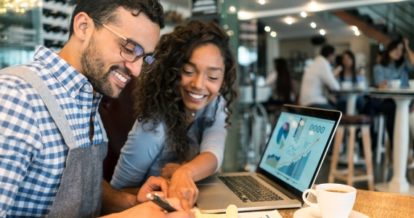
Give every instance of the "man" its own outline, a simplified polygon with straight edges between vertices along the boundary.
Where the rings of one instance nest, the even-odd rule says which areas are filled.
[[[166,181],[160,178],[150,178],[143,186],[137,195],[128,194],[111,188],[108,184],[102,181],[102,161],[106,153],[106,140],[105,131],[101,126],[97,108],[102,95],[116,98],[129,81],[140,74],[142,64],[150,64],[154,61],[151,54],[159,39],[160,29],[163,25],[163,12],[162,7],[157,0],[80,0],[72,15],[69,40],[57,55],[47,48],[41,47],[36,51],[33,63],[20,67],[7,68],[1,71],[0,80],[0,217],[93,217],[100,214],[102,188],[104,197],[103,206],[106,210],[111,209],[117,210],[139,205],[117,214],[108,215],[114,217],[142,217],[191,216],[184,211],[168,214],[151,202],[138,204],[145,200],[146,193],[156,191],[165,191],[167,187]]]
[[[301,84],[301,88],[299,101],[301,105],[330,109],[335,107],[329,103],[327,98],[324,94],[324,88],[326,87],[331,90],[335,90],[339,89],[339,84],[334,75],[332,71],[331,65],[335,59],[335,50],[333,46],[327,44],[321,48],[320,55],[315,58],[312,64],[306,68],[303,77]]]

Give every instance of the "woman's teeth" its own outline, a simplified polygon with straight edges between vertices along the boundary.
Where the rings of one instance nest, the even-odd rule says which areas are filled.
[[[197,99],[201,99],[205,96],[203,95],[191,93],[188,94],[193,98]]]

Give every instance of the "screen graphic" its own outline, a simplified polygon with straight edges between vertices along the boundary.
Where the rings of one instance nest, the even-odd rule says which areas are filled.
[[[318,163],[322,156],[322,154],[327,143],[331,132],[335,125],[335,121],[331,120],[305,116],[286,112],[282,112],[275,128],[260,164],[260,167],[269,173],[290,184],[302,191],[306,189],[312,178],[314,173],[317,169]]]

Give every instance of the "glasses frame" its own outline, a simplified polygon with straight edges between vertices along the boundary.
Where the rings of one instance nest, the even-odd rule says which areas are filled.
[[[130,62],[134,62],[138,60],[139,58],[143,57],[143,60],[149,65],[151,65],[155,60],[153,53],[150,53],[146,54],[144,48],[138,43],[124,36],[107,25],[102,23],[101,25],[106,29],[118,37],[125,41],[125,44],[120,44],[122,45],[122,49],[120,51],[120,56],[126,60]],[[130,57],[132,57],[131,54],[125,53],[131,50],[126,47],[128,44],[130,44],[134,45],[134,50],[133,52],[135,53],[136,49],[135,48],[138,47],[143,52],[140,55],[134,54],[134,55],[135,57],[131,59]]]

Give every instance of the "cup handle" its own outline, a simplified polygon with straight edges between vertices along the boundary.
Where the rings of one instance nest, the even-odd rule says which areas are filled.
[[[318,204],[317,203],[313,203],[311,202],[307,199],[308,195],[308,194],[312,194],[312,195],[316,196],[316,191],[313,189],[308,189],[304,191],[302,195],[302,199],[303,199],[305,203],[312,207],[318,207]]]

